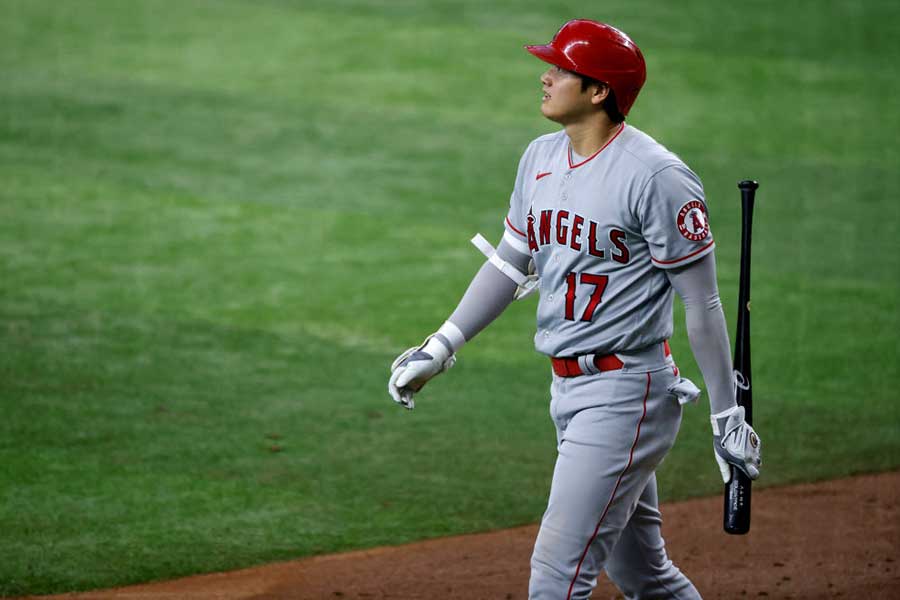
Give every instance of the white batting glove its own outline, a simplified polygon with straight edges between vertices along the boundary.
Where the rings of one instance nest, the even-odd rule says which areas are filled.
[[[689,379],[682,377],[678,377],[678,380],[667,388],[668,392],[676,396],[680,405],[685,405],[691,403],[697,403],[702,391]]]
[[[752,480],[757,479],[760,473],[761,459],[761,440],[753,428],[745,422],[745,409],[739,405],[710,417],[713,431],[715,458],[719,467],[723,481],[726,485],[730,481],[731,475],[730,465],[740,469]]]
[[[388,385],[388,391],[394,401],[411,411],[415,405],[413,398],[414,394],[421,390],[430,379],[452,367],[456,361],[455,354],[435,335],[431,335],[421,346],[410,348],[400,355],[391,365],[391,375]]]

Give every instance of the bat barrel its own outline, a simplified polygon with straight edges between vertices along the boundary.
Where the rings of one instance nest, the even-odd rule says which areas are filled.
[[[750,311],[752,224],[755,193],[759,186],[755,180],[744,180],[738,184],[742,199],[742,228],[741,243],[737,333],[735,344],[734,366],[743,376],[748,388],[752,388],[751,379],[750,336]],[[737,400],[738,404],[745,407],[745,418],[748,424],[752,424],[752,394],[751,389],[738,389]]]

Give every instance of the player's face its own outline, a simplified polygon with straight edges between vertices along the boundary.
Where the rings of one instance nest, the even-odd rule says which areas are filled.
[[[586,115],[592,114],[595,110],[591,99],[592,91],[590,87],[586,90],[582,90],[582,79],[574,73],[552,65],[541,77],[543,93],[541,108],[542,114],[549,119],[564,125],[576,122]]]

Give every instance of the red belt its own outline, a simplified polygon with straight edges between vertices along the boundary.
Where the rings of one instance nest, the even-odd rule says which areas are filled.
[[[577,357],[567,358],[563,358],[551,357],[551,361],[553,370],[556,375],[562,377],[576,377],[584,374],[579,364]],[[603,356],[596,354],[593,358],[593,363],[600,372],[616,370],[623,368],[624,364],[615,354]]]
[[[584,375],[584,373],[580,366],[578,357],[551,357],[552,368],[555,374],[560,377],[574,377]],[[593,363],[600,372],[618,370],[624,367],[624,363],[614,354],[608,355],[594,355],[593,359]],[[664,343],[665,356],[671,356],[671,351],[667,339]]]

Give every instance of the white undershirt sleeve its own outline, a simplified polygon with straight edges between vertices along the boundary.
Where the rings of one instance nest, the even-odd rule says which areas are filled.
[[[714,253],[710,253],[683,268],[666,270],[669,281],[684,303],[688,338],[695,359],[705,382],[710,401],[711,414],[721,413],[735,405],[732,364],[730,354],[730,343],[717,285]]]

